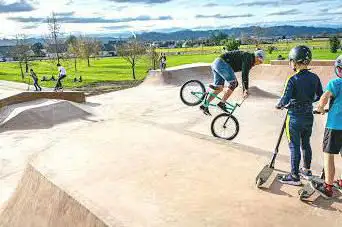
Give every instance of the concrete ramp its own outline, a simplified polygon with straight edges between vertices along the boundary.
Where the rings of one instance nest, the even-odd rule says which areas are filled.
[[[159,70],[151,70],[145,80],[143,85],[165,85],[180,86],[189,80],[195,79],[208,83],[213,81],[211,68],[210,67],[211,64],[205,63],[195,63],[197,64],[192,64],[168,68],[162,72]],[[286,64],[282,60],[280,63],[266,64],[261,65],[254,67],[251,71],[250,76],[250,81],[257,80],[269,82],[274,81],[278,83],[283,82],[290,76],[294,74],[293,70]],[[311,71],[319,75],[324,85],[334,76],[334,68],[329,60],[329,64],[324,64],[321,66],[316,62],[310,67]],[[241,79],[241,73],[236,73],[237,77]]]
[[[255,150],[250,152],[231,144],[217,143],[212,139],[198,138],[149,124],[129,121],[113,120],[75,131],[73,138],[68,139],[49,149],[41,155],[28,167],[16,192],[0,215],[0,226],[20,227],[25,226],[43,227],[48,226],[133,226],[165,227],[182,226],[190,227],[213,226],[265,227],[282,226],[325,226],[338,227],[342,221],[342,204],[335,200],[331,202],[320,199],[314,202],[316,209],[295,199],[298,188],[282,186],[276,182],[272,185],[270,191],[255,190],[254,181],[256,173],[265,162]],[[280,161],[276,164],[280,168],[285,168],[286,164]]]
[[[88,116],[92,115],[91,109],[81,105],[77,105],[72,102],[61,100],[56,100],[40,99],[40,100],[18,104],[7,106],[1,109],[0,110],[0,132],[18,130],[24,130],[47,129],[52,127],[55,125],[88,117]]]
[[[285,80],[292,73],[287,66],[261,65],[253,69],[250,86],[251,96],[234,114],[240,122],[240,132],[233,142],[224,141],[213,138],[210,131],[210,125],[214,116],[222,112],[215,108],[211,108],[213,117],[205,116],[195,107],[186,107],[179,99],[179,89],[183,83],[191,79],[198,79],[206,83],[211,81],[210,65],[198,64],[168,69],[164,72],[153,71],[139,87],[89,98],[90,102],[101,104],[96,107],[99,121],[93,122],[71,131],[58,131],[58,135],[68,135],[49,146],[29,163],[14,194],[4,205],[0,214],[0,226],[11,227],[32,226],[36,227],[55,226],[125,226],[201,227],[210,226],[216,227],[237,226],[241,227],[306,226],[319,227],[323,226],[340,227],[342,222],[342,194],[337,194],[330,202],[314,196],[307,204],[298,200],[298,187],[285,186],[275,181],[276,174],[289,170],[289,154],[286,139],[282,141],[274,175],[264,190],[257,190],[254,184],[256,175],[269,160],[286,112],[277,110],[274,107],[282,92]],[[325,120],[325,116],[316,116],[312,139],[314,173],[318,174],[322,167],[322,153],[321,149]],[[333,76],[333,66],[313,66],[313,71],[319,74],[324,84]],[[232,96],[232,102],[241,100],[241,87]]]
[[[93,214],[89,210],[74,199],[69,194],[62,190],[47,179],[33,167],[29,165],[26,170],[12,199],[8,204],[6,208],[1,215],[0,220],[0,226],[31,226],[40,227],[52,226],[60,227],[64,226],[85,227],[98,227],[107,226],[106,224]],[[36,198],[36,200],[33,202],[32,198]],[[32,216],[32,211],[36,214]]]
[[[47,99],[66,100],[81,103],[85,102],[85,94],[82,92],[69,91],[59,92],[48,91],[44,91],[42,92],[23,92],[17,93],[1,99],[0,102],[0,108],[14,104],[22,103],[32,101],[39,99]]]
[[[189,80],[194,79],[205,81],[211,80],[211,73],[210,64],[206,63],[198,63],[196,64],[192,64],[180,66],[169,68],[162,72],[159,70],[154,70],[150,71],[143,84],[144,85],[167,85],[180,86]]]

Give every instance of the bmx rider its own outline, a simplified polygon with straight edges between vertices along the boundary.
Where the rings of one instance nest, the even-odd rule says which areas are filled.
[[[223,54],[219,57],[215,59],[211,66],[214,77],[214,84],[210,84],[209,87],[214,90],[213,94],[218,95],[223,91],[225,82],[226,81],[229,83],[228,88],[224,95],[222,99],[217,106],[224,111],[226,111],[226,102],[231,95],[238,86],[238,82],[234,72],[242,72],[242,80],[243,84],[244,98],[247,98],[248,94],[249,78],[249,73],[252,67],[263,63],[265,58],[265,54],[263,50],[258,50],[253,53],[243,51],[235,50],[233,51],[229,51]],[[210,115],[209,108],[206,104],[209,104],[215,97],[213,96],[209,96],[207,102],[199,107],[205,115]]]

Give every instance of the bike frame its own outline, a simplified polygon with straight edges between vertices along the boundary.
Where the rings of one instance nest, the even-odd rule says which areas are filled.
[[[218,106],[215,104],[208,103],[207,98],[209,96],[211,96],[219,100],[221,100],[223,99],[211,92],[205,92],[207,93],[199,92],[193,92],[191,93],[199,99],[205,95],[204,100],[204,106],[208,107],[211,106]],[[224,102],[226,103],[226,110],[231,114],[233,114],[237,107],[241,106],[241,104],[237,104],[237,102],[235,105],[228,102]]]

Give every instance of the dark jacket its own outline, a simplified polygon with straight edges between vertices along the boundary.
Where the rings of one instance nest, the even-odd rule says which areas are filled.
[[[317,75],[313,73],[308,70],[301,70],[288,78],[285,84],[285,89],[282,97],[279,103],[278,102],[278,107],[284,107],[288,106],[289,113],[299,114],[304,113],[310,113],[311,115],[313,109],[312,104],[320,99],[323,93],[322,85],[320,79]]]
[[[249,73],[251,69],[255,64],[255,58],[254,54],[242,51],[235,50],[237,51],[230,51],[226,53],[221,55],[220,58],[222,59],[230,65],[234,71],[234,72],[238,72],[242,71],[242,77],[243,87],[246,91],[249,87]]]
[[[30,74],[33,80],[38,80],[38,78],[35,72],[31,71]]]

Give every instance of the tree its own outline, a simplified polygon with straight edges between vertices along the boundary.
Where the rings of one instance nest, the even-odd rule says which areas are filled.
[[[80,36],[79,39],[79,45],[80,56],[85,59],[87,60],[88,66],[89,68],[90,66],[90,57],[98,55],[101,49],[101,42],[91,38],[83,36]]]
[[[60,50],[60,38],[61,34],[60,33],[61,25],[58,21],[55,13],[53,11],[50,18],[49,16],[48,19],[48,26],[50,34],[49,37],[49,45],[53,47],[55,53],[57,58],[57,63],[60,63],[60,54],[59,56]]]
[[[132,39],[127,42],[128,43],[123,44],[118,47],[118,54],[124,59],[131,64],[132,72],[133,79],[136,80],[135,69],[137,62],[140,58],[142,56],[146,53],[146,49],[144,45],[143,45],[136,39]]]
[[[253,26],[253,33],[257,40],[257,46],[261,43],[261,39],[264,35],[265,37],[266,31],[266,29],[259,26],[255,26],[254,28]]]
[[[210,40],[212,40],[215,44],[216,45],[220,45],[220,43],[223,39],[224,40],[228,38],[228,35],[220,31],[215,33],[214,33],[210,35]]]
[[[272,54],[274,50],[275,52],[276,48],[276,47],[272,45],[270,46],[268,46],[267,49],[269,54]]]
[[[238,50],[241,44],[240,41],[233,39],[227,39],[229,40],[225,40],[223,43],[224,46],[226,46],[227,51]]]
[[[25,63],[26,73],[28,73],[28,66],[30,50],[31,48],[28,42],[27,37],[23,34],[20,34],[16,35],[16,44],[12,51],[12,55],[14,59],[18,61],[21,73],[22,80],[23,78],[24,80],[24,72],[22,67],[23,65],[23,63]]]
[[[339,41],[338,36],[334,36],[329,39],[330,45],[330,51],[333,53],[337,53],[337,52],[340,47],[340,39]]]
[[[33,44],[31,48],[34,53],[34,54],[36,57],[40,57],[44,56],[44,52],[43,54],[42,49],[44,49],[44,47],[42,43],[38,42],[38,43]]]
[[[159,56],[157,52],[156,51],[156,47],[152,45],[151,46],[148,50],[148,55],[151,61],[151,68],[155,70],[156,70],[158,63]]]
[[[74,65],[75,75],[77,71],[77,57],[78,59],[81,55],[80,48],[81,50],[79,41],[76,36],[71,35],[66,39],[66,43],[68,46],[68,55],[72,58],[74,59]]]

